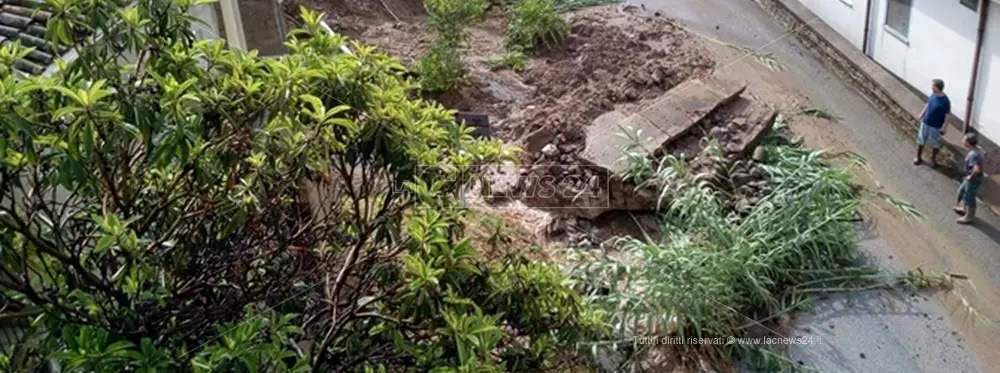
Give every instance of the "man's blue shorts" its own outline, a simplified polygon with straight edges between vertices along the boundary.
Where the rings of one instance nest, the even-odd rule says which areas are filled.
[[[981,174],[980,176],[971,179],[964,179],[958,190],[958,194],[957,199],[963,202],[968,207],[976,208],[976,194],[984,178]]]
[[[921,122],[918,138],[918,145],[923,146],[928,144],[931,148],[938,149],[941,147],[941,129],[931,127]]]

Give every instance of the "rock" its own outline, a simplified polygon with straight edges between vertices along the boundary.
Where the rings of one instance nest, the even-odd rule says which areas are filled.
[[[753,177],[749,174],[741,172],[731,174],[729,178],[733,181],[734,185],[740,186],[748,183],[752,181]]]
[[[749,200],[745,198],[739,198],[735,204],[735,209],[738,211],[742,211],[746,210],[750,208],[751,204]]]
[[[549,143],[544,146],[541,151],[544,155],[549,156],[549,157],[554,156],[559,153],[559,151],[555,144]]]
[[[566,232],[567,225],[565,220],[556,218],[552,220],[548,226],[546,231],[549,236],[557,236],[562,234]]]
[[[734,141],[729,143],[724,146],[725,152],[728,154],[736,154],[740,153],[743,149],[744,148],[738,141]]]
[[[550,126],[544,126],[524,136],[520,142],[523,146],[522,147],[528,154],[537,152],[543,149],[546,145],[550,144],[556,133]]]
[[[488,174],[490,186],[490,192],[488,197],[488,201],[493,202],[508,202],[515,198],[517,186],[520,181],[520,177],[525,170],[519,168],[511,162],[505,162],[496,170],[492,171]]]
[[[661,83],[664,79],[664,77],[662,73],[659,70],[655,71],[651,74],[652,83],[657,84]]]
[[[746,126],[747,122],[747,118],[743,117],[738,117],[731,120],[731,123],[735,126],[740,129],[744,129]]]
[[[760,146],[757,146],[753,151],[752,158],[754,161],[759,162],[763,162],[764,159],[766,155],[766,151],[764,147]]]
[[[629,101],[633,101],[637,99],[638,99],[639,95],[638,91],[636,89],[632,88],[627,88],[624,92],[625,99]]]
[[[709,131],[709,135],[717,139],[722,137],[723,135],[727,135],[728,133],[728,129],[724,127],[718,126],[719,127],[714,127]]]

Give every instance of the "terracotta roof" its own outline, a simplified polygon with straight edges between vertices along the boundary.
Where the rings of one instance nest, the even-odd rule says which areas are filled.
[[[25,58],[16,62],[14,68],[27,74],[36,75],[42,74],[54,61],[54,56],[63,56],[67,51],[67,47],[57,51],[45,40],[46,24],[51,14],[41,9],[45,0],[0,0],[0,43],[11,44],[16,40],[20,40],[22,46],[36,48]]]

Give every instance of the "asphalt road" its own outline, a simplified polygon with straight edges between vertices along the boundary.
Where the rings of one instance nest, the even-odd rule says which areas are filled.
[[[916,262],[958,272],[973,271],[979,274],[981,290],[994,295],[1000,286],[1000,230],[1000,218],[981,210],[979,223],[972,227],[956,225],[950,209],[958,182],[927,168],[913,166],[914,141],[888,122],[858,94],[830,72],[808,51],[795,41],[752,0],[632,0],[682,22],[692,29],[723,41],[775,54],[787,74],[793,74],[799,90],[808,95],[814,105],[828,108],[842,118],[833,131],[845,142],[852,144],[867,160],[880,183],[925,214],[924,223],[943,237],[930,251],[919,254],[907,247],[892,247],[876,232],[862,232],[862,249],[872,260],[890,271],[902,270]],[[983,363],[986,359],[969,350],[951,311],[938,298],[921,295],[901,295],[876,291],[831,297],[816,304],[812,312],[796,317],[797,334],[815,336],[814,344],[790,346],[790,358],[823,372],[975,372],[998,371],[1000,366]]]

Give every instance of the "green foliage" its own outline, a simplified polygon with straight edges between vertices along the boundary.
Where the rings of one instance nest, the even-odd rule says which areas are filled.
[[[437,34],[439,39],[448,40],[457,43],[464,41],[466,37],[464,29],[469,25],[481,21],[490,5],[489,0],[423,0],[427,14],[427,23]]]
[[[116,2],[54,1],[51,41],[63,45],[87,35],[101,35],[86,46],[70,45],[80,56],[49,77],[12,76],[11,63],[28,51],[15,44],[0,47],[0,262],[0,300],[35,318],[22,342],[0,354],[4,369],[23,371],[55,359],[66,372],[174,371],[179,372],[431,371],[446,372],[521,370],[552,366],[582,338],[604,332],[599,315],[586,307],[555,268],[514,257],[501,261],[482,260],[463,232],[459,194],[475,180],[474,168],[514,158],[515,153],[495,140],[477,140],[454,124],[453,112],[414,98],[417,89],[403,75],[399,62],[368,47],[328,33],[320,25],[321,14],[303,12],[304,27],[289,34],[287,56],[269,60],[228,48],[220,41],[197,41],[191,33],[188,0],[146,2],[120,9]],[[346,42],[354,53],[340,52]]]
[[[562,42],[568,37],[569,27],[555,9],[552,0],[521,0],[512,7],[510,21],[505,42],[505,48],[511,52],[533,53],[540,48],[546,48]]]
[[[743,211],[725,210],[724,195],[705,182],[699,182],[682,161],[669,156],[659,162],[633,157],[629,177],[659,188],[664,209],[661,237],[625,238],[620,243],[623,251],[613,256],[581,252],[581,260],[574,273],[591,304],[609,313],[617,340],[630,340],[633,336],[670,334],[701,337],[744,336],[744,328],[758,320],[767,320],[801,306],[810,286],[845,281],[866,279],[875,271],[856,268],[854,262],[857,252],[856,236],[852,222],[858,211],[859,203],[850,171],[828,167],[820,153],[793,146],[768,146],[765,170],[774,189]]]
[[[581,9],[583,8],[608,4],[622,3],[622,0],[554,0],[554,7],[559,12],[564,12]]]
[[[437,34],[437,39],[424,56],[418,60],[416,70],[419,74],[419,84],[424,91],[435,92],[452,90],[464,84],[464,70],[459,49],[467,38],[465,27],[482,20],[490,4],[489,0],[425,0],[424,4],[428,14],[427,20],[428,24]]]
[[[449,42],[437,42],[431,46],[426,55],[422,56],[417,62],[416,70],[419,74],[419,84],[422,90],[430,92],[440,92],[454,89],[465,83],[464,76],[464,69],[460,54],[455,45]]]
[[[515,50],[516,51],[510,51],[505,54],[501,60],[490,61],[490,67],[494,69],[504,68],[508,68],[515,71],[522,71],[527,67],[528,57],[523,52]]]

